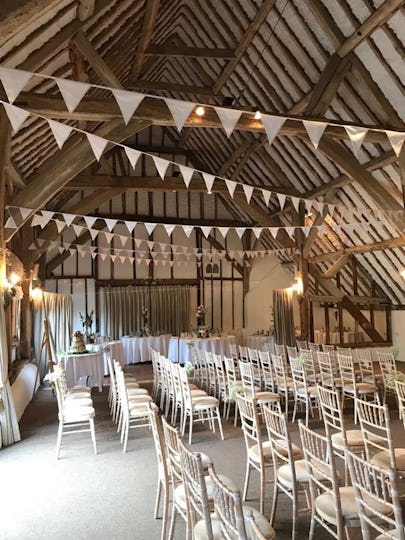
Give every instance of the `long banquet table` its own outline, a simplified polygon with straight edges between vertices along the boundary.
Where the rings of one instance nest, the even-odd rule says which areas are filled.
[[[274,336],[252,335],[248,335],[246,338],[246,346],[249,348],[254,349],[265,352],[269,352],[270,354],[274,353]]]
[[[343,342],[348,343],[363,342],[365,338],[363,332],[359,331],[360,332],[348,331],[343,331]],[[326,332],[321,330],[315,330],[314,335],[314,339],[316,343],[320,343],[322,344],[326,343]],[[340,344],[340,332],[330,332],[330,344]]]
[[[193,362],[193,349],[198,348],[216,354],[225,355],[229,356],[230,353],[229,348],[230,343],[235,344],[235,336],[227,336],[225,337],[195,338],[192,337],[186,338],[171,337],[170,339],[167,357],[173,362],[178,362],[182,363]]]
[[[167,356],[170,337],[170,334],[146,337],[133,337],[125,336],[121,338],[121,341],[124,351],[125,360],[126,364],[131,364],[151,361],[151,348],[161,353],[162,355]]]
[[[65,365],[66,378],[68,387],[73,387],[78,384],[81,377],[88,377],[89,381],[88,384],[92,387],[97,386],[100,392],[102,391],[104,375],[104,354],[102,350],[97,352],[82,354],[74,354],[66,353],[58,356],[58,361],[63,360]]]
[[[93,344],[86,344],[86,350],[93,352],[103,352],[104,362],[104,374],[105,376],[109,375],[109,369],[108,365],[107,354],[109,354],[111,359],[119,362],[123,368],[125,364],[125,354],[124,349],[122,343],[118,340],[113,341],[105,342]]]

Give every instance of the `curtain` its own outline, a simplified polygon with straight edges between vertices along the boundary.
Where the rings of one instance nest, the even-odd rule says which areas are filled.
[[[34,301],[34,347],[37,360],[42,362],[39,367],[41,379],[44,377],[48,370],[48,360],[45,346],[40,360],[41,345],[44,333],[44,319],[47,318],[49,323],[50,340],[52,355],[54,359],[58,350],[67,351],[70,345],[73,325],[73,302],[72,295],[43,292],[41,298]]]
[[[292,299],[293,295],[292,290],[287,289],[273,290],[274,327],[276,343],[291,346],[295,346],[295,330]]]
[[[0,409],[0,447],[3,445],[9,445],[20,440],[20,433],[12,395],[11,388],[8,377],[8,350],[6,330],[6,320],[4,306],[4,297],[2,292],[0,295],[0,395],[2,402]]]
[[[100,323],[100,334],[111,339],[118,339],[124,335],[138,332],[143,327],[142,307],[148,308],[149,314],[149,327],[155,333],[168,333],[177,335],[187,330],[189,320],[190,288],[185,286],[131,286],[127,287],[104,287],[99,289]]]

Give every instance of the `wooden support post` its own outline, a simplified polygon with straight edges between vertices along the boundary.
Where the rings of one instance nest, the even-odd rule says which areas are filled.
[[[329,344],[330,342],[330,327],[329,308],[329,303],[327,302],[326,301],[324,305],[325,319],[325,323],[326,343]]]

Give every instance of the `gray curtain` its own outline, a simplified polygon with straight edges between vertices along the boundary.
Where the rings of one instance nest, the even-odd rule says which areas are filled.
[[[68,350],[71,340],[73,324],[73,300],[72,295],[43,292],[42,298],[34,301],[34,348],[36,357],[38,361],[41,349],[41,345],[44,333],[44,318],[47,317],[49,324],[51,348],[54,361],[56,360],[56,355],[59,350],[64,351]],[[39,367],[41,379],[44,377],[48,370],[48,360],[46,352],[46,348],[44,348],[41,358],[41,363]]]
[[[274,327],[276,343],[291,346],[295,346],[295,330],[293,308],[292,301],[293,293],[290,289],[273,290]]]
[[[9,445],[20,440],[20,433],[12,395],[11,388],[8,377],[8,350],[6,330],[6,321],[4,307],[4,293],[1,291],[0,298],[0,395],[2,403],[2,407],[0,407],[0,447]]]
[[[103,287],[99,289],[100,323],[100,335],[114,339],[118,339],[124,335],[139,332],[143,326],[142,307],[147,307],[149,311],[149,326],[154,333],[168,333],[176,335],[188,329],[190,298],[190,288],[185,286],[130,286],[128,287]]]

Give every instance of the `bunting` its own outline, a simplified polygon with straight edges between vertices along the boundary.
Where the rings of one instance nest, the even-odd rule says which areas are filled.
[[[126,125],[128,124],[136,110],[144,98],[144,94],[139,93],[120,89],[111,89],[112,92],[120,109],[123,119]]]
[[[195,103],[192,102],[176,100],[177,99],[163,98],[172,115],[178,130],[180,133],[186,121],[195,107]]]
[[[87,83],[66,79],[56,78],[56,83],[62,96],[66,106],[69,112],[72,113],[77,107],[89,89],[90,89],[91,85]]]
[[[24,88],[29,80],[31,79],[33,73],[22,70],[17,70],[1,66],[0,69],[0,79],[4,88],[5,92],[10,103],[12,104]]]
[[[215,110],[220,120],[224,130],[228,138],[230,137],[235,127],[241,116],[242,112],[241,110],[219,107],[214,107]]]

